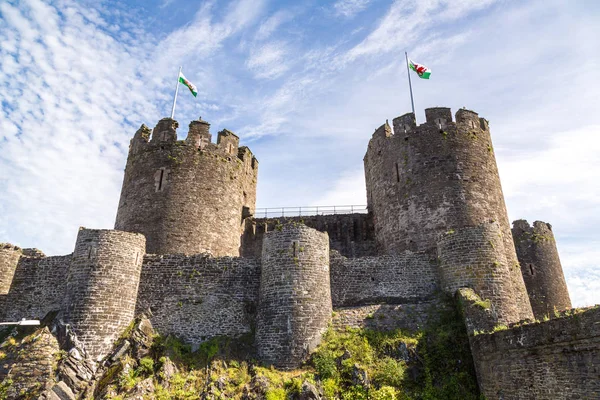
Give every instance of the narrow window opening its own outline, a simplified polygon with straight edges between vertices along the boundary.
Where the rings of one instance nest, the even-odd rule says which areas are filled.
[[[88,253],[88,259],[91,259],[92,257],[92,248],[90,245]]]
[[[293,253],[293,257],[297,257],[298,243],[299,242],[294,241],[293,243],[292,241]]]
[[[532,264],[529,264],[530,273],[533,277],[534,274],[533,264],[532,266]]]
[[[399,170],[398,163],[395,163],[395,168],[396,172],[397,182],[400,182],[400,175]]]
[[[139,258],[139,252],[136,252],[136,257],[135,264],[137,265]]]
[[[164,174],[164,169],[161,169],[160,172],[159,183],[158,187],[158,191],[161,191],[162,189]]]

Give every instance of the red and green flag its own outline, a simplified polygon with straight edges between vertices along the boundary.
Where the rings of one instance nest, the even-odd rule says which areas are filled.
[[[188,87],[188,88],[194,97],[196,97],[198,93],[197,91],[197,87],[195,85],[185,78],[185,77],[180,71],[179,76],[179,82],[183,84]]]
[[[425,66],[420,64],[416,63],[409,59],[409,63],[410,69],[411,69],[417,73],[420,78],[425,79],[429,79],[429,78],[431,74],[431,70]]]

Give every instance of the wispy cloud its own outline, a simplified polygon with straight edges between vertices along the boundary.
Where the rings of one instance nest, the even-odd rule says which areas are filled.
[[[288,54],[285,43],[281,42],[270,42],[261,45],[252,50],[246,64],[251,71],[253,71],[255,78],[260,79],[273,79],[279,77],[289,69],[289,67],[286,62],[286,58]]]
[[[334,13],[338,16],[342,16],[346,18],[352,18],[360,12],[367,8],[369,4],[373,0],[338,0],[333,6]]]

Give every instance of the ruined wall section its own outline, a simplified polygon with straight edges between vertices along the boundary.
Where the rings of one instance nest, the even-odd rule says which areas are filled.
[[[65,304],[65,321],[69,323],[90,356],[95,359],[102,358],[134,317],[139,282],[145,246],[145,238],[140,234],[111,230],[96,230],[80,228],[70,266],[67,281],[67,296]]]
[[[346,258],[331,250],[330,257],[332,302],[334,307],[355,306],[369,304],[378,304],[385,303],[389,304],[416,303],[431,299],[439,287],[439,283],[436,258],[428,254],[407,252],[397,255],[374,257]]]
[[[257,214],[257,218],[248,220],[242,242],[242,255],[250,257],[261,257],[263,239],[265,232],[269,232],[289,223],[302,223],[321,232],[327,232],[330,240],[330,248],[337,251],[344,256],[352,258],[377,255],[372,217],[368,214],[354,213],[350,214],[321,215],[274,218],[261,218]]]
[[[301,224],[287,224],[281,229],[266,233],[263,243],[262,270],[260,286],[256,342],[259,358],[264,362],[284,369],[295,368],[305,361],[310,353],[318,344],[331,319],[332,309],[330,286],[329,255],[329,240],[327,235]]]
[[[560,311],[571,308],[571,303],[554,236],[550,224],[536,220],[531,227],[526,220],[518,220],[513,222],[512,233],[523,277],[535,318],[541,320],[548,316],[552,316],[556,310]]]
[[[373,215],[377,244],[385,254],[398,254],[405,250],[434,252],[439,235],[451,230],[480,225],[485,222],[498,221],[501,231],[508,265],[518,265],[492,144],[488,122],[472,111],[462,109],[457,111],[454,123],[450,108],[430,108],[425,110],[426,122],[417,127],[412,113],[394,119],[394,134],[387,123],[374,132],[364,159],[368,206]],[[516,269],[509,272],[514,288],[523,286],[523,290],[514,291],[519,303],[526,304],[528,300],[520,272]],[[520,318],[528,318],[532,314],[526,305]]]
[[[13,321],[23,319],[43,319],[50,311],[58,311],[62,309],[62,303],[66,294],[66,279],[72,255],[46,257],[41,253],[32,253],[27,249],[23,249],[23,254],[20,258],[13,277],[11,289],[5,297],[5,306],[0,309],[0,319]]]
[[[526,325],[490,334],[479,334],[470,338],[480,389],[485,398],[490,400],[511,399],[534,399],[543,400],[566,399],[595,399],[600,397],[600,382],[598,368],[600,362],[600,308],[596,307],[580,313],[578,311],[571,315],[539,323]]]
[[[528,300],[524,303],[520,301],[525,290],[524,284],[515,288],[512,277],[515,271],[519,272],[519,266],[509,263],[504,243],[501,225],[497,222],[492,222],[448,232],[442,236],[438,243],[438,257],[440,261],[439,269],[441,277],[442,289],[453,296],[460,288],[472,288],[479,297],[484,300],[489,300],[491,315],[495,323],[509,324],[520,321],[524,314],[531,318],[531,309]]]
[[[217,145],[210,142],[209,124],[205,121],[192,121],[186,141],[177,141],[176,129],[179,123],[166,117],[158,122],[149,141],[150,130],[144,126],[137,132],[131,142],[116,221],[115,229],[145,234],[147,241],[147,252],[154,254],[172,254],[176,253],[193,254],[209,252],[215,256],[238,256],[244,220],[254,212],[258,163],[249,150],[238,146],[239,138],[229,131],[219,131]]]
[[[190,256],[176,255],[146,255],[142,269],[136,312],[138,314],[149,309],[152,313],[151,321],[155,329],[163,335],[173,335],[181,338],[188,343],[197,344],[212,337],[222,335],[236,337],[253,331],[255,325],[260,275],[260,262],[254,259],[229,257],[213,258],[206,254],[201,254]]]
[[[0,295],[4,295],[8,294],[17,265],[22,253],[21,248],[7,243],[0,243]]]

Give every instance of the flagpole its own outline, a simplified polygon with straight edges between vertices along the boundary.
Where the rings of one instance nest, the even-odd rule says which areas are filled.
[[[178,74],[176,88],[173,102],[171,116],[171,117],[169,118],[174,119],[174,114],[177,96],[178,92],[179,82],[179,77],[181,76],[182,66],[180,66],[179,72]]]
[[[412,88],[410,73],[409,64],[406,50],[405,52],[406,64],[407,68],[407,72],[409,85],[411,101],[412,110],[415,120],[415,124],[416,122],[416,116],[414,104]]]

